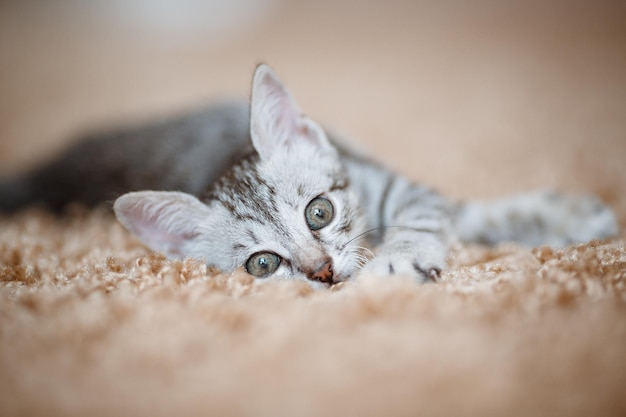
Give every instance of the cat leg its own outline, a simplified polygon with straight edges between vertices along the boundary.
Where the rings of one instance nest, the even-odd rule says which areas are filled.
[[[615,216],[611,210],[595,197],[588,195],[569,195],[553,191],[542,190],[522,194],[487,202],[470,202],[459,205],[455,217],[455,226],[456,232],[462,241],[492,244],[503,241],[514,241],[531,246],[546,245],[561,247],[574,243],[615,236],[618,232],[618,226]]]
[[[390,175],[386,185],[382,188],[378,212],[379,226],[382,230],[381,242],[376,251],[376,255],[365,267],[362,273],[379,276],[400,275],[413,277],[417,282],[436,281],[445,265],[449,246],[450,220],[445,200],[432,190],[415,185],[401,177]]]

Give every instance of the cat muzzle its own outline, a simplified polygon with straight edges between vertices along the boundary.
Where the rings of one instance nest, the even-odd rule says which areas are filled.
[[[307,277],[311,280],[321,282],[326,284],[331,285],[335,283],[333,279],[334,274],[333,271],[332,260],[327,259],[315,270],[313,272],[307,273]]]

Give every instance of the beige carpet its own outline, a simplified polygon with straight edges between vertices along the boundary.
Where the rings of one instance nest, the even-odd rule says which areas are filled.
[[[72,209],[64,219],[34,209],[0,219],[0,416],[35,415],[115,416],[230,415],[276,416],[485,415],[626,415],[626,233],[614,240],[570,247],[560,251],[504,245],[496,248],[456,247],[440,284],[417,286],[399,279],[348,284],[327,292],[313,292],[300,284],[256,284],[242,272],[225,277],[192,260],[173,263],[145,250],[115,222],[107,210]],[[626,225],[626,26],[626,9],[621,2],[494,2],[352,2],[269,2],[241,24],[216,33],[138,25],[116,26],[80,2],[53,0],[46,2],[2,2],[0,10],[0,174],[17,172],[56,152],[83,129],[169,114],[225,95],[246,95],[253,67],[261,60],[271,63],[310,115],[352,136],[388,164],[455,197],[490,197],[537,187],[597,193],[616,211],[623,230]]]

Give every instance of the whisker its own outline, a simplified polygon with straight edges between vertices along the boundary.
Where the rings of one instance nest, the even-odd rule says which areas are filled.
[[[357,269],[362,269],[374,256],[373,252],[369,249],[365,247],[356,245],[349,246],[345,244],[344,248],[353,256],[354,261],[357,265]]]
[[[431,229],[425,228],[421,228],[406,226],[398,226],[393,225],[389,226],[385,226],[373,228],[361,233],[354,237],[349,240],[344,246],[344,247],[348,245],[354,241],[372,232],[373,232],[390,228],[400,228],[407,229],[419,232],[428,233],[435,233],[436,231]]]
[[[375,257],[374,253],[368,248],[361,246],[354,247],[365,253],[365,255],[364,255],[367,259],[368,255],[367,257],[368,254],[370,259],[371,258]]]

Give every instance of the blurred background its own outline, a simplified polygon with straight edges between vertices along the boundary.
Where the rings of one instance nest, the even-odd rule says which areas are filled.
[[[393,168],[456,197],[486,197],[537,187],[555,187],[571,191],[590,191],[601,195],[620,211],[623,222],[626,207],[626,99],[626,1],[531,0],[423,1],[318,0],[314,1],[263,0],[5,0],[0,3],[0,176],[22,170],[56,153],[85,130],[169,116],[220,98],[247,97],[253,69],[259,61],[270,64],[291,90],[307,114],[358,143]]]

